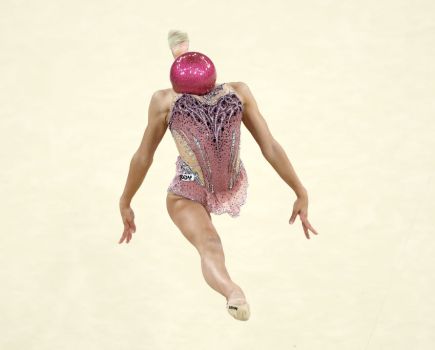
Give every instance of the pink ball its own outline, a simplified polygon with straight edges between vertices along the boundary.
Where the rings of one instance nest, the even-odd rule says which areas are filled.
[[[204,54],[198,52],[188,51],[176,58],[172,64],[170,71],[170,79],[173,89],[178,93],[186,93],[200,95],[208,93],[215,87],[216,77],[216,72],[215,67],[211,59]]]

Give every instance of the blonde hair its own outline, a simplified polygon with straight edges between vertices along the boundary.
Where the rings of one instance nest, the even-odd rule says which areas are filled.
[[[179,30],[170,30],[168,34],[168,43],[171,50],[173,50],[173,48],[179,44],[184,42],[188,42],[189,40],[187,33]]]

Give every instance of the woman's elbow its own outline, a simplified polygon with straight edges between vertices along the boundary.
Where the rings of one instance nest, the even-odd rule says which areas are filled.
[[[272,156],[275,152],[278,144],[276,140],[272,138],[271,140],[270,140],[266,143],[262,145],[261,150],[262,153],[265,158],[268,158]]]
[[[152,164],[153,160],[153,154],[152,154],[148,152],[144,152],[136,151],[133,156],[133,158],[132,160],[138,161],[142,163]]]

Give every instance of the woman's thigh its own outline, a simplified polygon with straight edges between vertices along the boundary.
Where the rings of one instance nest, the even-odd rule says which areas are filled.
[[[202,204],[196,201],[168,192],[166,200],[167,209],[170,217],[175,224],[189,241],[192,244],[199,250],[200,250],[203,243],[212,240],[220,243],[220,238],[212,222],[211,215]]]

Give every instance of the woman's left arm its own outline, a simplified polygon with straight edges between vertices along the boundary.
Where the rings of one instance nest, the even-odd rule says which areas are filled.
[[[248,86],[242,82],[237,82],[237,90],[242,96],[244,101],[243,114],[243,123],[250,132],[258,144],[264,157],[271,165],[279,175],[294,191],[297,197],[294,205],[292,214],[289,221],[291,225],[299,213],[306,237],[309,239],[308,230],[310,230],[317,235],[319,233],[312,227],[307,218],[308,206],[308,193],[306,189],[302,184],[284,150],[277,140],[273,137],[264,118],[261,114],[255,99]]]

